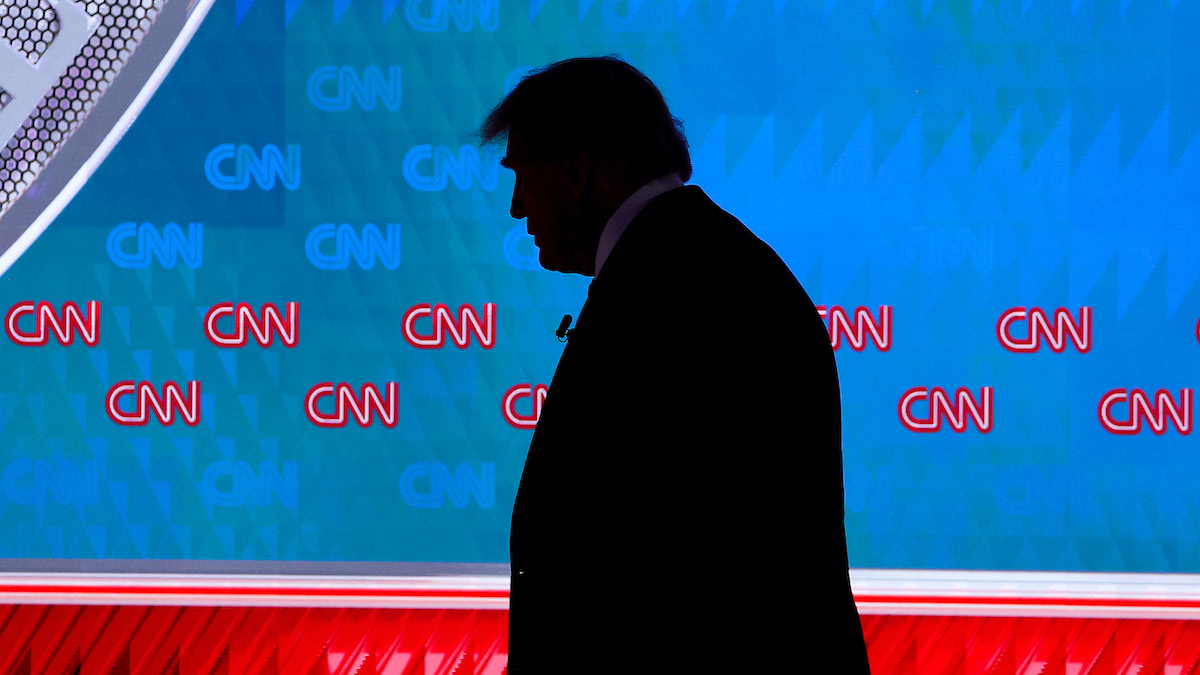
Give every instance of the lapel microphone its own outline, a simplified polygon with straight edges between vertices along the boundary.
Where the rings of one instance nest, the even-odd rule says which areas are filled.
[[[555,333],[560,342],[566,342],[569,338],[569,336],[572,331],[568,328],[572,321],[572,316],[567,313],[562,319],[558,328]]]

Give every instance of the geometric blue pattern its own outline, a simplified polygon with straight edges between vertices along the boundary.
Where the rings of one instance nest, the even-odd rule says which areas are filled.
[[[99,559],[507,562],[508,520],[530,433],[505,421],[500,402],[510,388],[548,383],[562,346],[552,336],[562,314],[578,314],[589,280],[528,268],[531,244],[508,216],[512,177],[494,166],[496,152],[473,146],[475,127],[521,72],[565,57],[616,52],[650,75],[685,125],[695,166],[693,181],[778,251],[818,305],[892,311],[890,349],[840,347],[847,534],[855,567],[1200,572],[1194,478],[1200,471],[1190,434],[1110,434],[1097,419],[1100,397],[1115,388],[1179,391],[1200,386],[1200,0],[888,0],[627,2],[518,0],[467,2],[239,0],[217,4],[141,116],[45,234],[0,279],[0,310],[27,301],[100,303],[100,343],[31,347],[0,341],[0,556]],[[1092,311],[1092,349],[1010,353],[996,339],[997,318],[1013,307]],[[992,430],[910,432],[897,416],[900,397],[913,387],[995,392]],[[219,303],[299,304],[296,345],[217,347],[203,331],[207,311]],[[495,345],[420,349],[403,337],[407,309],[496,305]],[[124,381],[199,387],[199,423],[121,425],[107,413],[107,394]],[[312,386],[397,386],[393,425],[317,427],[305,407]],[[120,267],[108,255],[114,228],[133,221],[164,234],[167,223],[203,223],[202,256],[149,255],[145,268]],[[333,88],[394,72],[400,93],[376,106],[370,88],[333,92]],[[349,80],[315,80],[323,100],[349,101],[347,110],[325,110],[309,99],[314,72],[331,67]],[[233,159],[204,170],[215,149],[235,145],[255,168],[237,177]],[[386,225],[385,265],[367,264],[367,234]],[[116,398],[128,415],[138,403],[136,391]],[[770,330],[766,317],[739,317],[757,330]],[[334,414],[333,395],[317,403],[320,416]]]

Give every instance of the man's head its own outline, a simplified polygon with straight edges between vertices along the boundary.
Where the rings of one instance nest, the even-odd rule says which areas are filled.
[[[516,173],[511,216],[528,219],[527,230],[535,237],[542,266],[555,271],[594,274],[594,258],[601,229],[618,205],[644,183],[676,171],[685,182],[691,176],[691,162],[681,123],[671,115],[658,88],[639,71],[614,56],[572,59],[551,64],[527,76],[495,107],[481,126],[480,133],[486,143],[506,138],[509,146],[503,163]]]

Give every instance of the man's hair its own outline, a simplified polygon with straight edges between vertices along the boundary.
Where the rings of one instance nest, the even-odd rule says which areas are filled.
[[[480,135],[485,144],[509,136],[517,136],[536,159],[557,160],[583,153],[595,162],[627,164],[631,181],[644,182],[678,171],[685,182],[691,176],[692,166],[682,123],[671,114],[660,91],[642,72],[615,56],[573,58],[557,62],[536,70],[524,78],[491,112],[481,126]]]

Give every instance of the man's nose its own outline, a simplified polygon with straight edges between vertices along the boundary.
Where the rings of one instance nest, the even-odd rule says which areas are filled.
[[[526,217],[523,205],[516,189],[514,189],[510,209],[510,214],[513,219],[522,219]]]

